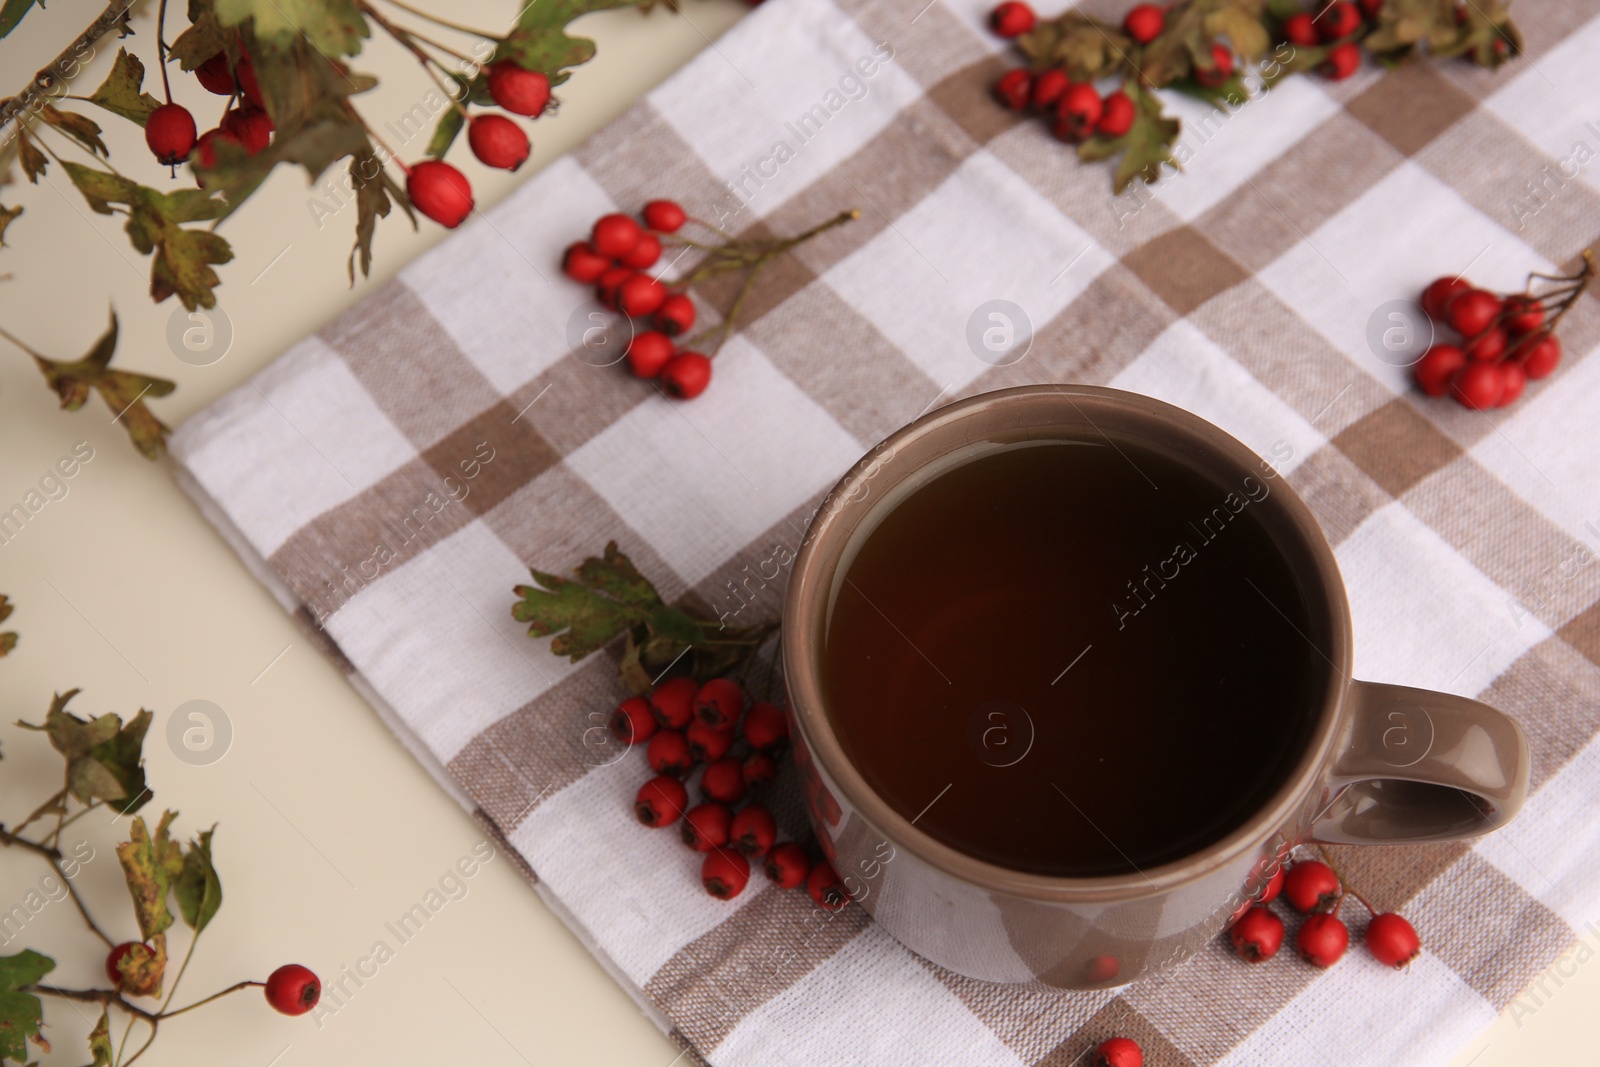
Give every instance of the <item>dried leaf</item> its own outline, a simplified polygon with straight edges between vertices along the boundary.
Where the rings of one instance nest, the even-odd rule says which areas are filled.
[[[103,801],[126,814],[135,811],[150,799],[142,763],[142,744],[153,716],[143,709],[125,724],[117,714],[109,713],[85,720],[68,711],[66,706],[80,690],[74,689],[55,696],[42,724],[18,723],[21,727],[47,733],[53,746],[67,760],[66,781],[71,794],[84,804]]]
[[[170,380],[110,368],[118,337],[118,323],[113,311],[108,330],[84,358],[71,362],[58,362],[35,356],[35,360],[49,385],[60,396],[62,409],[77,410],[86,401],[91,388],[98,392],[126,429],[134,443],[147,458],[156,459],[165,451],[165,439],[170,430],[146,407],[145,398],[168,396],[176,387]]]
[[[135,816],[130,827],[130,840],[115,847],[122,866],[143,940],[150,941],[171,926],[173,918],[167,904],[167,898],[174,882],[182,872],[184,860],[180,846],[169,837],[169,828],[177,813],[168,810],[162,815],[153,838],[141,816]]]
[[[88,1036],[88,1045],[92,1060],[90,1067],[112,1067],[114,1060],[114,1053],[110,1033],[108,1009],[103,1008],[100,1018]]]
[[[160,997],[167,958],[165,934],[157,934],[148,939],[149,944],[135,943],[118,962],[118,970],[123,988],[136,995]]]
[[[11,652],[17,644],[18,636],[15,632],[0,632],[0,659]],[[6,595],[0,594],[0,622],[5,621],[13,612],[14,608]]]
[[[142,83],[145,71],[142,61],[124,48],[119,48],[112,70],[103,83],[87,99],[112,113],[131,120],[143,128],[152,112],[161,102],[150,94],[142,91]]]
[[[391,202],[386,185],[387,176],[378,157],[369,149],[364,149],[351,157],[349,172],[352,179],[357,210],[356,237],[348,260],[348,269],[351,285],[355,283],[355,274],[358,260],[363,277],[370,275],[371,249],[377,218],[389,216]],[[409,202],[406,206],[409,215]]]
[[[89,152],[106,158],[110,154],[101,137],[101,127],[88,117],[76,112],[62,111],[50,105],[44,105],[39,112],[40,119],[75,141]]]
[[[48,158],[39,147],[35,145],[25,130],[19,127],[17,132],[18,144],[18,158],[24,173],[32,184],[37,184],[39,177],[45,174],[48,164]]]
[[[22,214],[24,210],[22,207],[8,208],[0,203],[0,248],[6,247],[4,237],[9,224]]]

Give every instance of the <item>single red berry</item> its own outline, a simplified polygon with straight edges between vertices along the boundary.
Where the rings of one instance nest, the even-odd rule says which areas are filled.
[[[530,153],[530,143],[526,133],[519,124],[500,114],[480,114],[472,117],[468,129],[468,143],[475,157],[484,165],[494,168],[515,171],[526,161]]]
[[[683,825],[681,831],[683,841],[696,851],[708,852],[715,848],[720,848],[728,843],[733,814],[725,804],[711,802],[697,805],[685,812]]]
[[[765,855],[775,844],[777,832],[776,820],[767,808],[759,804],[750,804],[734,815],[728,838],[738,850],[748,855],[757,856]]]
[[[1542,379],[1553,373],[1560,361],[1562,353],[1561,343],[1555,335],[1551,334],[1542,339],[1531,351],[1522,363],[1527,378],[1535,380]]]
[[[748,883],[750,872],[749,860],[739,852],[724,848],[718,848],[708,854],[702,865],[702,882],[708,892],[715,897],[726,900],[738,896]]]
[[[1165,13],[1163,8],[1155,4],[1141,3],[1128,10],[1123,22],[1123,28],[1134,41],[1140,44],[1148,44],[1160,35],[1164,27]]]
[[[1255,963],[1272,958],[1281,946],[1285,930],[1283,922],[1267,907],[1255,906],[1248,909],[1229,929],[1229,939],[1236,954],[1245,961]]]
[[[1448,301],[1445,308],[1445,318],[1447,323],[1464,337],[1473,338],[1487,330],[1493,325],[1503,306],[1502,301],[1495,295],[1484,290],[1471,289],[1457,294]]]
[[[850,899],[848,892],[830,861],[823,861],[816,864],[809,873],[806,880],[807,892],[816,904],[828,910],[837,910],[845,905]]]
[[[737,803],[744,797],[747,788],[743,778],[741,761],[736,758],[725,756],[706,765],[700,784],[701,791],[710,799],[731,805]]]
[[[689,724],[693,716],[693,699],[700,685],[691,678],[677,676],[656,686],[649,697],[652,711],[661,727],[681,730]]]
[[[1445,395],[1449,391],[1451,379],[1467,363],[1467,356],[1459,346],[1439,344],[1429,348],[1413,367],[1413,376],[1425,394],[1436,397]]]
[[[270,118],[263,109],[248,105],[227,110],[219,125],[220,129],[233,135],[251,156],[268,147],[274,127]]]
[[[691,399],[701,394],[709,383],[711,375],[711,364],[709,359],[701,353],[689,351],[680,353],[673,357],[663,369],[661,379],[668,394],[677,399]]]
[[[685,732],[691,753],[697,761],[708,763],[722,758],[731,747],[735,737],[734,729],[730,726],[712,726],[698,720],[691,723]]]
[[[1527,379],[1526,369],[1520,363],[1506,362],[1499,365],[1503,386],[1503,391],[1497,403],[1497,407],[1506,407],[1516,401],[1524,391]]]
[[[1342,889],[1336,876],[1330,867],[1321,861],[1309,860],[1293,864],[1286,872],[1283,887],[1283,896],[1297,910],[1304,913],[1333,911],[1342,898]]]
[[[1357,8],[1345,0],[1336,0],[1326,5],[1315,19],[1320,36],[1324,42],[1336,41],[1357,31],[1361,25],[1361,15]]]
[[[214,94],[224,96],[232,96],[236,88],[236,83],[225,52],[219,51],[195,68],[194,72],[201,85],[208,91]]]
[[[1103,105],[1098,93],[1089,83],[1074,83],[1063,92],[1057,103],[1057,115],[1054,132],[1057,137],[1071,143],[1081,142],[1093,133],[1095,125],[1101,117]]]
[[[1400,915],[1393,913],[1382,913],[1371,918],[1365,933],[1365,942],[1368,949],[1380,962],[1397,969],[1405,967],[1419,955],[1421,950],[1420,938],[1411,924]]]
[[[688,805],[687,789],[677,778],[665,775],[659,775],[643,784],[636,795],[634,810],[639,821],[646,826],[656,828],[668,826],[677,821],[684,813]]]
[[[811,869],[811,863],[804,847],[795,842],[784,842],[774,846],[765,856],[763,867],[767,877],[780,887],[786,889],[795,888],[805,883]]]
[[[647,202],[641,212],[645,225],[652,230],[664,233],[672,233],[680,229],[687,220],[686,212],[676,201],[660,199]]]
[[[622,284],[634,277],[635,272],[628,268],[620,266],[607,267],[596,282],[596,297],[604,306],[618,311],[618,292]]]
[[[658,774],[681,778],[687,775],[693,768],[695,761],[684,732],[663,727],[648,740],[646,751],[646,760],[651,769]]]
[[[644,232],[631,251],[619,259],[621,265],[641,271],[653,266],[660,258],[662,247],[659,237],[654,232]]]
[[[548,77],[543,72],[527,70],[508,59],[489,66],[487,83],[490,95],[498,106],[512,113],[529,117],[537,117],[543,112],[550,98],[550,85]]]
[[[1119,89],[1107,95],[1102,102],[1101,114],[1094,131],[1103,136],[1114,138],[1123,136],[1129,132],[1136,117],[1136,106],[1130,97],[1123,91]]]
[[[745,758],[741,769],[745,784],[752,787],[769,784],[777,777],[777,762],[765,752],[753,752]]]
[[[1026,108],[1030,100],[1033,87],[1033,78],[1027,69],[1018,68],[1006,72],[993,86],[992,93],[997,102],[1008,109],[1020,111]]]
[[[315,973],[300,964],[286,964],[273,971],[266,983],[264,992],[268,1003],[280,1013],[292,1016],[302,1015],[312,1010],[320,999],[321,985]]]
[[[425,160],[411,166],[407,175],[406,190],[414,206],[426,216],[447,228],[455,228],[473,211],[474,202],[470,184],[462,173],[451,165],[439,160]]]
[[[1299,953],[1305,960],[1320,968],[1329,968],[1341,958],[1348,945],[1349,937],[1347,926],[1335,915],[1319,913],[1307,917],[1297,933],[1296,946]]]
[[[1532,333],[1542,325],[1544,320],[1544,310],[1541,300],[1528,294],[1514,294],[1507,297],[1504,303],[1504,317],[1501,324],[1511,333],[1520,334]]]
[[[647,275],[635,272],[616,288],[616,300],[619,310],[631,317],[638,318],[649,316],[658,310],[666,298],[666,290],[661,282]]]
[[[1059,68],[1051,68],[1040,73],[1034,78],[1031,91],[1031,102],[1036,108],[1045,109],[1054,108],[1072,82],[1066,72]]]
[[[657,730],[657,724],[650,711],[649,704],[644,698],[635,696],[624,700],[613,712],[609,721],[609,731],[619,742],[629,745],[639,744],[650,740]]]
[[[1459,277],[1440,277],[1431,282],[1424,290],[1421,297],[1421,305],[1426,314],[1435,321],[1444,321],[1446,309],[1451,299],[1460,294],[1469,291],[1472,287],[1470,283]]]
[[[781,708],[766,702],[759,702],[749,707],[742,724],[742,732],[752,746],[763,751],[777,748],[787,740],[789,733],[787,717]]]
[[[251,106],[265,108],[265,101],[253,66],[253,62],[248,54],[242,54],[234,69],[234,74],[242,99]]]
[[[1278,897],[1282,889],[1285,878],[1285,869],[1281,864],[1259,893],[1254,902],[1257,904],[1264,905],[1269,903]]]
[[[606,270],[611,269],[611,261],[597,253],[587,242],[579,241],[568,246],[563,255],[562,270],[571,279],[586,284],[595,283]]]
[[[1291,16],[1283,22],[1284,38],[1291,44],[1304,47],[1314,46],[1321,43],[1313,16],[1306,11]]]
[[[1471,362],[1456,374],[1451,383],[1451,395],[1463,406],[1473,410],[1486,410],[1497,406],[1503,396],[1506,382],[1500,365],[1480,362]]]
[[[142,943],[129,941],[116,945],[108,954],[105,961],[105,970],[114,988],[121,990],[124,986],[124,980],[119,967],[123,959],[136,947]]]
[[[147,119],[144,132],[147,145],[160,163],[167,165],[174,165],[186,159],[194,148],[197,138],[197,130],[192,114],[182,105],[169,103],[153,108]]]
[[[593,226],[590,243],[600,254],[619,259],[628,254],[638,242],[643,232],[638,222],[624,214],[614,213],[600,217]]]
[[[1120,962],[1116,957],[1107,955],[1098,955],[1087,961],[1084,970],[1084,974],[1086,981],[1092,984],[1102,984],[1110,982],[1116,979],[1120,972]]]
[[[728,678],[715,678],[704,683],[696,694],[694,705],[696,718],[707,725],[722,728],[732,728],[743,712],[745,702],[743,693],[737,683]]]
[[[1096,1048],[1091,1067],[1143,1067],[1144,1060],[1141,1047],[1134,1040],[1124,1037],[1114,1037],[1103,1042]]]
[[[216,166],[216,144],[224,142],[237,146],[243,151],[243,147],[235,135],[217,128],[202,133],[195,144],[192,158],[195,165],[202,169],[208,169]]]
[[[656,313],[655,321],[659,330],[669,336],[676,336],[686,332],[692,328],[696,319],[696,312],[692,299],[684,293],[670,293]]]
[[[1470,341],[1464,349],[1469,359],[1484,362],[1498,362],[1506,352],[1508,345],[1508,339],[1505,329],[1495,326]]]
[[[1009,39],[1017,37],[1032,30],[1036,23],[1035,13],[1029,5],[1018,0],[1007,0],[995,7],[990,14],[989,21],[991,29],[1000,37]]]
[[[1227,47],[1219,43],[1212,43],[1210,51],[1212,64],[1209,68],[1203,67],[1195,67],[1195,80],[1203,86],[1213,88],[1220,87],[1234,72],[1234,56]]]
[[[664,334],[657,331],[647,331],[633,335],[626,351],[626,356],[630,369],[635,376],[647,379],[655,378],[674,354],[673,342]]]
[[[1323,63],[1317,67],[1318,73],[1329,80],[1337,81],[1347,79],[1358,70],[1361,62],[1361,52],[1359,46],[1352,42],[1342,42],[1331,47]]]

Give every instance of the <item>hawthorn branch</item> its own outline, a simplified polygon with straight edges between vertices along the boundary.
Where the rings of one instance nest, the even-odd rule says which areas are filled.
[[[61,854],[59,849],[24,838],[6,830],[0,825],[0,845],[20,847],[44,857],[63,884],[89,929],[109,947],[115,947],[116,943],[96,924],[72,882],[61,865]]]
[[[58,85],[69,78],[82,64],[81,55],[112,30],[125,26],[128,12],[135,0],[111,0],[99,16],[46,66],[35,73],[27,86],[16,94],[0,102],[0,129],[31,109],[41,96],[49,96]]]
[[[97,989],[83,990],[68,989],[47,985],[35,984],[22,987],[20,992],[51,996],[74,1001],[96,1003],[106,1006],[116,1006],[136,1017],[141,1018],[154,1025],[161,1017],[127,1001],[118,991]]]

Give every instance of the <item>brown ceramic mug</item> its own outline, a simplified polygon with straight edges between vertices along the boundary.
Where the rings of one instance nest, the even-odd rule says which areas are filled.
[[[928,835],[878,795],[848,759],[830,719],[821,676],[822,634],[847,545],[865,518],[904,480],[976,447],[1099,435],[1177,456],[1231,484],[1262,469],[1262,459],[1217,427],[1183,410],[1142,395],[1098,387],[1046,384],[973,396],[928,414],[890,436],[851,469],[824,500],[796,558],[783,617],[783,653],[795,747],[818,836],[854,899],[900,942],[933,962],[974,979],[1068,989],[1112,987],[1185,958],[1216,935],[1273,874],[1291,845],[1306,842],[1378,844],[1462,839],[1490,831],[1512,817],[1526,798],[1530,765],[1526,739],[1514,722],[1492,707],[1460,696],[1351,679],[1351,616],[1336,559],[1310,510],[1282,481],[1266,501],[1263,520],[1307,596],[1317,642],[1331,667],[1303,747],[1280,788],[1243,823],[1210,846],[1157,867],[1098,877],[1057,877],[1015,870],[970,856]]]

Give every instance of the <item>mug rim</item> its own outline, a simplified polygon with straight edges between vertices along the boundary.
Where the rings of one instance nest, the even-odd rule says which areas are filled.
[[[1332,548],[1310,509],[1284,480],[1273,491],[1287,529],[1314,564],[1314,574],[1297,575],[1305,592],[1321,592],[1322,605],[1311,605],[1330,647],[1322,651],[1330,666],[1310,736],[1282,783],[1244,822],[1205,847],[1163,864],[1110,875],[1056,876],[1010,868],[969,855],[920,830],[873,789],[845,753],[827,715],[822,697],[818,625],[836,568],[821,574],[817,559],[854,531],[853,523],[840,531],[840,516],[853,505],[852,497],[872,478],[877,455],[935,435],[949,435],[952,448],[971,443],[968,420],[1010,408],[1030,398],[1061,396],[1103,437],[1098,419],[1111,420],[1117,429],[1138,439],[1140,425],[1162,424],[1203,448],[1212,474],[1258,469],[1261,456],[1218,426],[1186,410],[1145,395],[1102,386],[1047,384],[999,389],[964,398],[923,415],[890,434],[857,462],[829,491],[806,530],[795,558],[782,616],[781,648],[791,716],[811,756],[852,807],[893,843],[948,876],[989,891],[1047,902],[1084,904],[1109,903],[1157,895],[1200,880],[1289,824],[1308,799],[1319,797],[1340,732],[1341,711],[1351,679],[1352,637],[1348,600]],[[1007,425],[1002,416],[986,427],[998,431]],[[903,478],[924,467],[921,463],[899,476]]]

